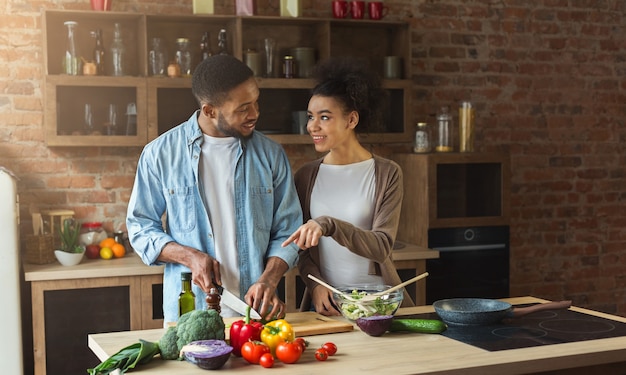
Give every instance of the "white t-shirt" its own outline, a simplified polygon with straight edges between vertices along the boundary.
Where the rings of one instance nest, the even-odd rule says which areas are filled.
[[[216,258],[220,263],[221,278],[223,287],[236,295],[239,295],[239,272],[235,222],[234,191],[234,173],[239,140],[233,137],[218,138],[203,134],[204,140],[201,151],[201,160],[199,166],[199,173],[204,193],[204,203],[209,215],[209,220],[213,230]],[[220,314],[225,317],[241,315],[222,305]]]
[[[326,215],[352,223],[356,227],[366,230],[371,230],[374,212],[375,196],[375,169],[374,158],[364,161],[347,165],[335,165],[321,164],[311,195],[311,205],[310,210],[312,218]],[[352,284],[382,284],[382,277],[374,275],[368,275],[370,260],[352,252],[347,248],[338,244],[333,238],[324,236],[320,240],[319,245],[321,276],[332,285],[337,286]]]

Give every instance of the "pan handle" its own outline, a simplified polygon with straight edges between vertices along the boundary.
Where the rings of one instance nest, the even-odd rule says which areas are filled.
[[[520,317],[534,312],[546,310],[563,309],[567,309],[571,307],[572,301],[570,300],[563,301],[559,301],[543,303],[531,306],[525,307],[519,307],[521,308],[513,307],[511,313],[511,317]]]

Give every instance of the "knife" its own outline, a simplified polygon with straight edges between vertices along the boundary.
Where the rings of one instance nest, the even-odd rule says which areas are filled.
[[[249,306],[243,301],[233,294],[221,286],[215,284],[218,290],[221,295],[221,302],[230,308],[243,316],[246,316],[246,311]],[[253,319],[262,319],[258,312],[251,308],[250,311],[250,317]]]

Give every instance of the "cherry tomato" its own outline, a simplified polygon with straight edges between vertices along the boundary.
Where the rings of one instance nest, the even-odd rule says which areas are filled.
[[[262,355],[266,353],[270,353],[270,348],[266,345],[260,342],[248,341],[243,344],[241,348],[241,354],[243,358],[247,361],[252,364],[259,364],[260,359]]]
[[[274,366],[274,357],[270,354],[272,353],[264,353],[260,358],[259,363],[262,367],[266,368],[270,368]]]
[[[325,361],[328,357],[328,353],[324,348],[320,348],[315,351],[315,358],[319,361]]]
[[[335,355],[337,351],[337,347],[334,343],[330,342],[328,342],[324,344],[323,343],[322,348],[326,350],[329,356],[331,356]]]
[[[282,362],[287,364],[291,364],[297,362],[301,356],[303,351],[300,343],[295,342],[286,342],[286,341],[278,344],[276,348],[276,357]]]
[[[310,343],[303,338],[299,337],[293,341],[301,345],[303,353],[305,351],[309,344]]]

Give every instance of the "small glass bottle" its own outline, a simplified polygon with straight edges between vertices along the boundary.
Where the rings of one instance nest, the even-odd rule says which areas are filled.
[[[227,47],[227,34],[225,29],[221,29],[219,32],[218,37],[218,50],[220,55],[226,55],[228,54]]]
[[[177,48],[175,56],[175,62],[179,65],[180,69],[180,73],[182,77],[190,77],[192,73],[191,63],[192,59],[191,53],[189,49],[189,38],[178,38],[176,42],[177,44]]]
[[[94,31],[93,30],[92,35],[95,39],[95,46],[93,52],[93,61],[96,66],[96,75],[105,75],[105,51],[103,46],[102,35],[102,30],[98,29]]]
[[[289,55],[285,55],[283,61],[283,74],[284,78],[294,78],[295,66],[295,62],[293,56]]]
[[[124,43],[122,38],[121,23],[114,23],[114,34],[113,41],[110,48],[110,59],[111,63],[110,74],[113,76],[122,76],[126,74],[125,58],[126,60]]]
[[[436,117],[437,121],[437,139],[435,151],[439,152],[453,152],[452,139],[452,117],[449,111],[449,107],[445,106],[440,108],[440,110]]]
[[[184,314],[195,309],[195,295],[193,292],[191,287],[192,273],[188,272],[181,272],[182,291],[179,295],[179,316]]]
[[[79,75],[80,69],[80,60],[77,49],[75,37],[74,33],[78,22],[72,21],[67,21],[63,23],[67,28],[67,37],[65,53],[63,59],[63,73],[70,75]]]
[[[132,103],[127,104],[126,115],[127,119],[126,124],[126,130],[125,135],[130,136],[137,135],[137,110],[136,105],[133,101]]]
[[[211,52],[209,33],[205,31],[201,39],[200,46],[200,53],[201,53],[200,57],[201,61],[205,60],[206,59],[211,56],[212,56],[212,50]]]
[[[152,38],[152,47],[149,53],[149,61],[150,75],[155,76],[166,76],[167,61],[161,39],[157,37]]]
[[[416,153],[426,153],[430,152],[431,146],[430,147],[431,138],[429,126],[426,122],[418,122],[417,125],[414,142],[414,146],[413,151]]]

